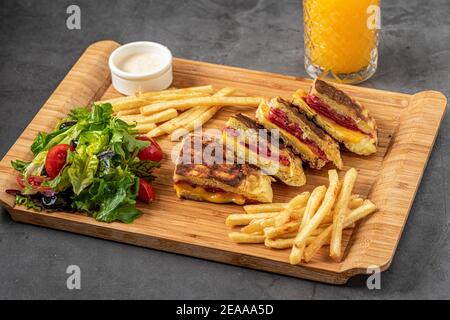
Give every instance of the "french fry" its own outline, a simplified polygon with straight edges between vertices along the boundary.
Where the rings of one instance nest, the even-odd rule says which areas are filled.
[[[137,132],[141,134],[145,134],[147,133],[156,127],[156,125],[152,123],[147,123],[149,124],[139,124],[134,128],[132,129],[137,130]]]
[[[141,115],[142,116],[135,121],[138,122],[138,124],[151,123],[160,123],[174,118],[177,117],[178,113],[176,109],[168,109],[164,111],[161,111],[163,112],[153,114],[149,116],[145,116]]]
[[[326,193],[327,189],[325,186],[319,186],[312,191],[311,195],[308,200],[305,210],[298,233],[296,236],[296,239],[299,235],[301,230],[303,230],[310,221],[320,206]],[[290,255],[289,259],[291,264],[295,265],[300,263],[302,258],[304,249],[305,249],[306,243],[303,243],[301,246],[293,245]]]
[[[344,228],[346,228],[352,224],[374,212],[378,208],[369,200],[365,200],[363,205],[351,211],[346,217],[344,221]],[[318,250],[325,244],[330,241],[332,230],[332,225],[327,228],[318,236],[314,240],[305,250],[305,261],[309,262]]]
[[[128,101],[132,101],[137,99],[141,99],[147,101],[153,101],[157,100],[162,97],[162,101],[166,97],[174,97],[175,99],[179,99],[183,97],[187,97],[191,94],[213,94],[213,89],[212,85],[205,85],[207,86],[192,87],[188,88],[174,89],[170,89],[159,91],[147,92],[129,96],[123,96],[119,97],[95,102],[95,104],[99,104],[108,103],[113,104]]]
[[[134,115],[130,115],[118,116],[118,118],[128,123],[132,123],[142,119],[144,118],[144,116],[140,114],[136,114]]]
[[[140,113],[140,108],[134,108],[136,109],[131,109],[119,111],[116,114],[116,116],[121,117],[121,116],[132,115],[139,115]]]
[[[264,235],[246,234],[247,233],[231,232],[233,233],[229,233],[229,239],[234,242],[237,243],[264,243],[265,237]]]
[[[251,222],[251,223],[241,229],[241,232],[247,233],[251,234],[252,233],[263,231],[265,228],[270,227],[275,225],[275,217],[271,217],[271,218],[260,219],[256,219]]]
[[[287,239],[290,238],[295,239],[295,237],[297,233],[298,232],[290,232],[292,233],[288,233],[280,235],[277,239],[279,238],[283,239]]]
[[[291,199],[289,202],[286,208],[282,211],[281,211],[279,216],[277,217],[276,226],[281,226],[285,224],[290,220],[291,216],[299,207],[303,207],[307,202],[310,196],[310,192],[304,192]]]
[[[280,226],[268,227],[264,229],[264,235],[268,238],[276,238],[282,235],[287,233],[291,233],[297,231],[300,225],[300,221],[291,221],[293,222],[289,222],[284,225]]]
[[[203,112],[193,121],[189,122],[173,132],[171,139],[173,141],[177,141],[187,133],[193,131],[197,128],[201,127],[213,117],[223,106],[215,106],[204,109],[206,108],[198,106],[196,108],[200,108]],[[236,90],[233,88],[224,88],[215,95],[213,96],[229,96]]]
[[[364,201],[364,199],[360,197],[355,197],[354,198],[352,194],[353,199],[352,197],[350,200],[348,206],[349,209],[354,209],[362,205]]]
[[[198,92],[184,93],[166,93],[162,92],[156,95],[150,97],[140,96],[133,97],[133,96],[123,98],[116,101],[108,102],[113,105],[113,111],[116,112],[132,109],[141,108],[154,104],[164,103],[168,103],[170,101],[176,101],[182,99],[190,99],[206,97],[210,96],[209,93]]]
[[[281,211],[287,207],[288,203],[267,203],[269,204],[265,204],[245,205],[243,207],[244,211],[248,213],[269,212],[277,212]]]
[[[339,191],[339,180],[338,175],[336,170],[329,170],[328,173],[330,182],[322,203],[316,213],[305,227],[300,232],[296,238],[295,243],[296,247],[301,247],[302,245],[315,229],[320,225],[322,221],[330,212],[336,200],[337,195]]]
[[[348,205],[353,188],[357,177],[357,173],[356,169],[352,168],[346,172],[344,177],[341,189],[338,197],[334,209],[336,213],[334,217],[332,228],[332,232],[330,244],[330,256],[334,261],[339,261],[341,257],[341,248],[342,234],[343,226],[346,214],[348,210]]]
[[[260,232],[264,230],[265,228],[275,226],[277,215],[274,216],[269,218],[257,219],[251,221],[249,225],[246,226],[241,229],[241,232],[249,233]],[[303,215],[304,211],[304,208],[302,208],[298,210],[292,215],[293,220],[300,220]]]
[[[167,109],[174,108],[182,111],[190,108],[197,107],[230,106],[243,106],[256,107],[261,103],[261,98],[257,97],[225,97],[213,96],[211,97],[202,97],[170,101],[158,103],[146,106],[141,109],[141,113],[145,115],[162,111]]]
[[[183,113],[179,116],[161,125],[158,129],[154,131],[149,133],[149,136],[155,136],[163,134],[169,134],[181,127],[185,126],[199,118],[204,111],[204,107],[195,107]],[[233,93],[236,89],[227,87],[220,90],[214,94],[214,97],[221,97],[229,95]]]
[[[134,109],[141,107],[148,104],[149,103],[146,99],[140,98],[132,98],[134,99],[129,99],[121,101],[114,102],[112,105],[113,105],[113,112],[117,112],[125,110]]]
[[[259,213],[255,214],[232,214],[228,216],[225,222],[226,225],[231,226],[247,225],[248,224],[253,220],[255,219],[268,218],[272,217],[278,214],[279,213]],[[255,231],[256,232],[259,230]]]
[[[170,89],[158,92],[147,92],[141,93],[137,96],[147,98],[153,97],[159,95],[164,95],[164,94],[169,96],[177,94],[182,95],[180,96],[185,95],[193,93],[198,93],[211,94],[215,91],[214,90],[212,85],[207,85],[203,86],[191,87],[186,88],[174,89]]]
[[[216,106],[216,107],[207,108],[205,110],[201,110],[198,114],[196,113],[193,121],[189,122],[181,127],[177,129],[172,133],[171,137],[171,141],[177,141],[184,137],[188,133],[198,128],[211,119],[214,115],[221,107]],[[197,108],[205,109],[204,107],[199,107]]]
[[[285,249],[291,247],[294,241],[294,238],[287,238],[283,239],[283,238],[274,239],[266,238],[264,242],[265,246],[266,246],[273,249]]]
[[[282,238],[272,239],[266,238],[264,242],[265,246],[266,246],[273,249],[287,249],[293,247],[295,238],[293,237],[289,237],[291,238]],[[306,243],[307,245],[311,243],[316,239],[312,236],[307,238]]]
[[[183,121],[187,118],[191,116],[196,110],[194,110],[190,109],[180,114],[176,117],[162,124],[147,134],[147,136],[151,138],[166,134],[168,131],[169,133],[177,129],[178,128],[180,124],[179,123]]]

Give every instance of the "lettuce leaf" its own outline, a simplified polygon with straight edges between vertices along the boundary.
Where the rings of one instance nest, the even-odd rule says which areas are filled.
[[[86,212],[90,214],[99,221],[110,222],[117,220],[127,223],[131,223],[136,218],[143,213],[135,208],[136,198],[138,192],[139,180],[129,170],[118,167],[114,173],[108,175],[101,179],[97,177],[91,186],[74,199],[74,204],[77,210]]]
[[[31,198],[18,194],[17,194],[15,199],[15,203],[19,205],[23,205],[24,206],[28,209],[32,209],[36,211],[42,211],[43,208],[35,203],[36,202],[33,202]]]
[[[80,134],[78,144],[78,146],[85,145],[86,147],[86,152],[91,155],[99,153],[103,151],[108,147],[110,138],[108,129],[100,131],[86,131]]]
[[[13,160],[15,161],[11,161],[11,166],[17,171],[21,173],[24,173],[27,168],[30,164],[30,162],[26,162],[21,160]]]
[[[68,169],[68,174],[74,193],[78,195],[87,187],[94,181],[94,176],[97,170],[99,161],[95,155],[88,155],[86,152],[81,154],[76,154],[73,159],[73,163],[71,165]]]
[[[41,186],[46,186],[57,192],[61,192],[67,189],[71,186],[71,181],[68,172],[70,167],[66,166],[59,174],[59,175],[54,178],[53,179],[48,181],[44,181]]]

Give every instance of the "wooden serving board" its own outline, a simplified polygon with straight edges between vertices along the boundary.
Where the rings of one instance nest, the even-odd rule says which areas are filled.
[[[328,248],[323,248],[310,263],[294,266],[288,263],[289,250],[271,250],[262,245],[239,245],[229,241],[227,234],[232,230],[223,224],[228,214],[244,212],[241,207],[234,205],[221,205],[176,199],[172,184],[173,163],[170,159],[170,153],[176,144],[165,137],[158,140],[167,155],[160,170],[156,171],[157,179],[154,184],[158,199],[152,204],[138,206],[146,213],[130,225],[119,223],[103,224],[81,214],[34,212],[14,205],[14,197],[6,194],[5,190],[16,187],[16,174],[10,166],[10,161],[15,159],[32,160],[30,146],[39,131],[51,131],[59,119],[65,116],[72,107],[90,104],[95,101],[120,95],[112,87],[107,61],[110,54],[119,44],[112,41],[103,41],[91,45],[81,57],[22,134],[0,163],[0,203],[7,208],[14,220],[92,236],[226,263],[335,284],[343,284],[354,275],[366,272],[368,267],[376,266],[385,271],[390,265],[433,145],[446,107],[446,98],[440,92],[426,91],[411,95],[350,86],[341,86],[354,97],[369,108],[379,126],[379,150],[375,155],[364,157],[342,151],[345,168],[354,167],[359,170],[359,178],[355,187],[357,193],[366,196],[376,203],[380,210],[357,225],[355,230],[346,231],[344,237],[345,244],[351,242],[341,263],[337,263],[328,258]],[[174,59],[174,87],[184,87],[211,84],[218,88],[229,86],[237,88],[239,94],[266,96],[281,96],[289,98],[297,88],[308,89],[312,80],[180,59]],[[278,183],[273,183],[274,201],[287,201],[300,191],[311,190],[316,186],[328,183],[326,170],[319,171],[307,169],[307,186],[299,188],[288,187]],[[220,129],[231,114],[239,112],[254,114],[254,108],[228,108],[222,109],[206,127]]]

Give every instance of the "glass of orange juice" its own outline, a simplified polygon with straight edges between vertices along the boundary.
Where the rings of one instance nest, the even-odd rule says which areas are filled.
[[[380,0],[303,0],[304,18],[305,66],[307,73],[312,77],[318,77],[345,83],[359,83],[371,77],[376,72],[378,56],[378,35],[380,27]]]

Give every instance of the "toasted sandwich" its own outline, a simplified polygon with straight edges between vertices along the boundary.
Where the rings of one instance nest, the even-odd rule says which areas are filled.
[[[368,110],[363,106],[351,98],[345,93],[328,83],[322,80],[316,79],[309,93],[299,90],[296,91],[293,96],[293,104],[306,114],[313,121],[335,139],[344,144],[347,149],[359,155],[369,155],[375,153],[377,149],[377,128],[375,120],[370,116]]]
[[[296,156],[288,149],[282,145],[280,147],[278,137],[272,137],[269,130],[258,124],[254,120],[243,114],[237,114],[230,117],[226,124],[226,126],[223,130],[222,141],[229,150],[231,148],[235,155],[244,159],[245,162],[253,164],[257,166],[266,174],[274,176],[286,184],[292,186],[303,186],[306,182],[306,178],[302,166],[302,162],[300,158]],[[272,138],[278,140],[272,142]]]
[[[261,173],[259,169],[248,164],[230,163],[225,163],[226,159],[224,159],[226,153],[221,142],[214,138],[190,134],[183,140],[181,149],[177,161],[173,178],[175,191],[179,198],[183,198],[200,201],[207,201],[215,203],[235,203],[241,205],[248,203],[268,203],[272,202],[273,196],[270,177]]]
[[[298,155],[313,168],[320,169],[330,161],[340,170],[343,166],[338,143],[306,117],[301,111],[282,98],[278,97],[269,100],[263,100],[256,111],[256,117],[259,123],[268,129],[278,129],[280,136],[286,145],[291,147],[294,153]]]

